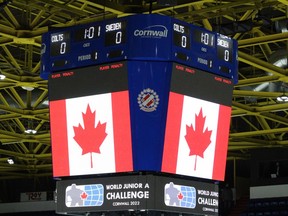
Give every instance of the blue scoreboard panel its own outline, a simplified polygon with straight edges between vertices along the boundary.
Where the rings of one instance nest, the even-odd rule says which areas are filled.
[[[43,35],[42,42],[41,77],[46,80],[51,73],[57,72],[69,69],[96,65],[124,60],[172,61],[228,78],[233,80],[235,85],[238,80],[237,72],[238,68],[237,51],[237,42],[231,38],[173,18],[165,16],[151,14],[149,15],[139,15],[129,16],[117,19],[109,20],[53,30]]]

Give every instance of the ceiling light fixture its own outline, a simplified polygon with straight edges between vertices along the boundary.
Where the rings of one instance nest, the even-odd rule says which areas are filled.
[[[3,80],[7,77],[5,75],[1,74],[0,75],[0,80]]]
[[[288,19],[286,18],[287,19],[279,20],[275,21],[275,28],[276,32],[280,33],[287,32],[288,32],[288,24],[287,26],[288,22]],[[286,0],[286,1],[288,5],[288,1]]]
[[[29,91],[35,90],[34,89],[34,87],[26,86],[22,86],[22,89]]]
[[[36,134],[38,132],[36,130],[32,129],[26,129],[24,132],[28,134]]]
[[[12,165],[13,163],[14,165],[14,160],[12,158],[8,158],[7,160],[8,164]]]
[[[281,95],[277,97],[277,101],[280,102],[288,102],[288,95],[286,93],[288,86],[286,83],[282,83],[281,88],[282,86],[283,94],[281,94]]]
[[[277,101],[280,102],[288,102],[288,97],[284,92],[283,94],[277,97]]]

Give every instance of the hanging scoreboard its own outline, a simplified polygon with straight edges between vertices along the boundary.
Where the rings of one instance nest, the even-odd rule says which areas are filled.
[[[238,81],[237,42],[229,37],[165,16],[151,14],[131,16],[54,30],[43,35],[42,44],[41,77],[48,80],[53,168],[53,177],[67,177],[71,180],[60,180],[57,185],[58,196],[57,211],[63,213],[76,213],[131,210],[135,211],[148,210],[189,213],[218,216],[218,186],[214,184],[206,184],[204,179],[218,181],[224,180],[228,143],[233,87]],[[197,182],[185,181],[182,177],[197,178]],[[144,188],[136,190],[129,188],[143,184]],[[182,180],[172,179],[180,174]],[[91,175],[97,175],[96,179],[90,179]],[[157,198],[154,194],[154,187],[157,191]]]

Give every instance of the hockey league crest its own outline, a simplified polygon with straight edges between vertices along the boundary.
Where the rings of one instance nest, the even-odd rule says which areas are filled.
[[[153,90],[149,88],[147,88],[140,92],[140,93],[137,98],[140,109],[141,110],[147,112],[152,112],[156,110],[160,100],[158,94]]]

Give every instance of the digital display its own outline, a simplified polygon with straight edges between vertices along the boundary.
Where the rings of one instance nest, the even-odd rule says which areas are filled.
[[[175,45],[182,48],[186,49],[190,49],[191,45],[190,36],[190,28],[187,26],[182,25],[177,23],[174,23],[173,26],[173,34],[174,38],[173,40]]]
[[[217,55],[218,59],[224,60],[226,62],[232,62],[233,60],[233,45],[232,40],[228,37],[221,35],[219,35],[217,39]]]
[[[69,32],[65,31],[67,32],[63,32],[51,34],[50,41],[51,39],[51,56],[55,56],[64,55],[68,53],[69,53],[70,49],[70,36]]]
[[[218,184],[210,182],[205,182],[192,179],[187,179],[174,176],[166,176],[154,173],[144,174],[124,174],[116,176],[102,177],[92,177],[88,178],[83,177],[76,179],[65,179],[57,182],[56,188],[57,194],[56,213],[70,215],[82,215],[88,212],[93,212],[93,214],[103,214],[103,212],[109,212],[109,214],[118,214],[120,210],[123,212],[132,211],[136,212],[146,209],[144,214],[163,215],[167,215],[185,213],[189,215],[198,215],[215,216],[219,215],[220,200]]]
[[[164,147],[162,167],[162,171],[169,173],[223,181],[225,176],[225,168],[229,134],[233,85],[231,80],[227,78],[223,78],[197,69],[174,63],[173,65],[168,107]]]
[[[127,73],[127,65],[123,62],[116,63],[88,67],[51,74],[48,84],[49,92],[49,98],[51,133],[53,168],[53,176],[57,177],[109,173],[133,171],[129,103]]]
[[[159,171],[195,177],[217,180],[223,180],[225,172],[225,165],[228,142],[233,85],[231,79],[225,78],[177,63],[133,61],[124,61],[74,69],[51,74],[48,84],[49,94],[53,171],[53,177],[72,176],[137,171],[142,170]],[[149,105],[148,101],[153,102],[153,107]],[[130,97],[139,99],[130,101]],[[150,116],[145,110],[155,115]],[[145,80],[149,80],[147,87]]]
[[[195,41],[202,44],[202,45],[211,46],[209,47],[214,47],[215,45],[215,35],[211,33],[204,31],[205,30],[194,29],[193,33],[193,37],[194,41]]]
[[[53,176],[57,177],[66,176],[73,176],[147,170],[158,172],[163,172],[216,180],[223,180],[225,169],[226,153],[228,142],[233,86],[231,79],[225,78],[177,63],[154,61],[122,61],[68,70],[51,74],[48,81],[53,169]],[[205,125],[204,129],[196,130],[200,124]]]
[[[111,20],[105,20],[93,23],[73,26],[45,33],[42,37],[41,64],[41,71],[40,76],[44,79],[48,79],[49,75],[52,73],[73,68],[85,67],[97,64],[107,63],[112,61],[133,60],[174,61],[193,67],[229,78],[233,78],[235,85],[238,81],[237,41],[233,39],[197,26],[170,17],[153,14],[138,14]]]
[[[75,41],[78,42],[82,41],[96,39],[94,38],[100,37],[101,27],[101,26],[94,25],[92,26],[87,27],[83,28],[80,28],[75,30]]]
[[[114,23],[106,24],[105,27],[105,46],[112,46],[122,44],[126,42],[126,23],[124,22],[116,22]]]

